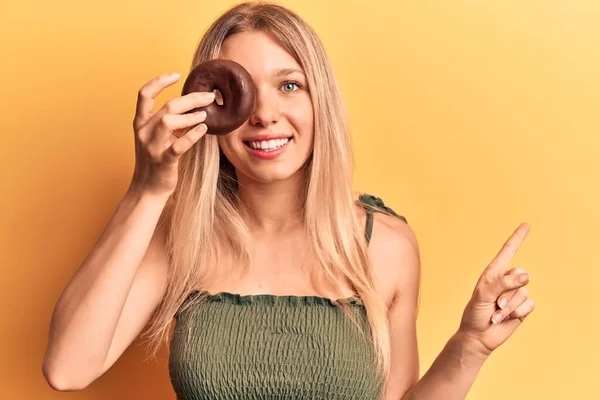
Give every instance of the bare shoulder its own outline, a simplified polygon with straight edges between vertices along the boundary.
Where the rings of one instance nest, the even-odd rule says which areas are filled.
[[[416,280],[417,286],[420,273],[420,259],[418,239],[410,225],[400,218],[383,212],[373,212],[373,228],[368,250],[368,255],[374,270],[382,294],[389,306],[397,296],[409,286],[414,286]],[[361,223],[366,224],[366,212],[362,207],[358,206]]]

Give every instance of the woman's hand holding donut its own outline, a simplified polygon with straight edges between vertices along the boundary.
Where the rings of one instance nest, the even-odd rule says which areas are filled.
[[[460,336],[474,344],[474,348],[480,349],[482,356],[486,357],[509,338],[529,314],[533,311],[534,303],[532,299],[528,298],[529,293],[525,287],[530,281],[530,275],[522,268],[514,268],[509,271],[504,271],[528,234],[530,227],[527,223],[523,223],[516,229],[495,258],[483,272],[477,283],[472,296],[464,311],[459,330]]]
[[[206,111],[185,113],[199,107],[204,107],[214,102],[215,94],[210,92],[196,92],[172,99],[166,103],[157,111],[153,111],[156,96],[167,87],[176,83],[180,79],[180,74],[165,74],[157,77],[147,83],[139,90],[135,117],[133,123],[135,142],[135,167],[131,183],[131,187],[153,195],[169,197],[175,189],[178,177],[178,161],[181,155],[191,148],[207,131],[207,126],[203,123],[206,118]]]

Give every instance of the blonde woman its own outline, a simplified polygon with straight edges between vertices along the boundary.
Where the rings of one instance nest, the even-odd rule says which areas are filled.
[[[155,111],[154,97],[180,80],[178,75],[161,75],[140,88],[134,124],[136,162],[131,184],[104,232],[59,299],[54,311],[43,369],[47,382],[57,390],[82,390],[109,369],[143,329],[153,355],[162,344],[170,345],[170,376],[178,399],[266,399],[270,398],[341,399],[464,399],[481,365],[496,347],[506,340],[534,307],[519,277],[528,277],[524,270],[503,271],[529,229],[524,223],[483,273],[458,329],[427,373],[420,380],[416,328],[420,274],[418,242],[406,219],[386,206],[381,199],[365,193],[356,196],[351,186],[353,161],[350,138],[339,88],[323,47],[314,31],[294,12],[272,3],[244,3],[231,8],[211,25],[200,42],[191,67],[215,57],[239,62],[252,76],[257,95],[252,115],[240,128],[224,136],[206,135],[205,115],[185,112],[215,102],[215,93],[194,93],[172,99]],[[266,141],[265,153],[281,146],[275,158],[258,157],[251,142]],[[490,321],[498,312],[504,319],[499,323]]]

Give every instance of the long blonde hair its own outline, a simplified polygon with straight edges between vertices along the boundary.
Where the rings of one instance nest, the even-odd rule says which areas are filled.
[[[365,306],[374,351],[379,369],[386,378],[389,372],[390,348],[386,304],[376,289],[367,253],[364,227],[356,211],[356,196],[352,186],[354,158],[346,112],[338,84],[323,46],[313,29],[295,13],[279,5],[267,2],[246,2],[233,7],[222,15],[211,25],[203,36],[194,55],[191,69],[202,62],[217,57],[226,38],[235,33],[250,31],[264,31],[270,33],[288,51],[292,54],[305,71],[314,108],[314,149],[305,166],[302,197],[304,204],[302,215],[307,239],[320,269],[331,282],[339,285],[336,275],[346,277]],[[173,319],[177,312],[192,305],[186,298],[207,275],[208,269],[218,265],[220,260],[234,256],[236,265],[248,265],[250,260],[251,236],[240,211],[242,205],[238,195],[236,178],[233,167],[220,150],[216,135],[206,135],[180,159],[178,185],[159,222],[168,224],[167,246],[170,260],[167,288],[163,300],[156,310],[146,333],[154,356],[162,343],[169,343]],[[339,306],[351,317],[347,304],[340,302]]]

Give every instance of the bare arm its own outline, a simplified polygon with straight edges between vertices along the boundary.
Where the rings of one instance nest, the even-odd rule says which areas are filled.
[[[166,246],[165,224],[160,223],[168,199],[174,192],[178,178],[178,159],[206,133],[206,111],[186,113],[192,109],[206,106],[214,101],[214,93],[192,93],[172,99],[155,112],[154,108],[155,98],[164,88],[173,85],[181,74],[163,74],[152,79],[140,89],[133,123],[136,159],[134,172],[130,186],[103,233],[58,300],[52,317],[47,348],[42,367],[43,374],[50,385],[56,390],[75,390],[84,388],[105,372],[140,333],[162,299],[167,283],[168,261]]]
[[[415,234],[407,224],[394,220],[390,217],[377,215],[379,221],[375,245],[379,247],[376,255],[392,265],[390,270],[401,271],[400,277],[397,281],[396,295],[389,312],[392,347],[391,374],[386,386],[384,398],[392,400],[449,399],[464,399],[484,361],[477,344],[458,333],[451,338],[428,371],[420,380],[418,376],[419,364],[417,348],[416,328],[420,275],[420,259],[418,242]],[[380,222],[385,220],[387,224]]]
[[[193,146],[207,131],[205,111],[189,112],[194,109],[207,106],[214,101],[214,92],[195,92],[169,100],[158,111],[154,111],[155,98],[163,89],[176,83],[180,77],[179,73],[158,75],[139,89],[134,120],[135,166],[130,186],[104,231],[59,298],[52,316],[48,342],[41,370],[50,386],[58,390],[75,390],[84,388],[105,372],[119,357],[142,330],[162,299],[166,288],[168,268],[165,225],[161,223],[167,201],[174,192],[178,179],[179,158]]]
[[[91,252],[79,268],[61,295],[54,309],[49,334],[49,338],[42,368],[48,382],[55,390],[75,390],[84,388],[109,368],[142,330],[162,297],[166,283],[167,261],[164,246],[164,231],[155,229],[166,204],[166,198],[146,194],[130,187]]]
[[[391,216],[379,214],[375,217],[376,228],[374,231],[371,249],[373,258],[386,271],[386,276],[393,277],[396,283],[394,300],[389,310],[391,349],[391,364],[390,379],[386,382],[384,400],[458,399],[464,399],[485,360],[477,343],[459,333],[452,337],[424,376],[419,380],[419,364],[416,328],[421,268],[419,245],[416,235],[409,225]]]
[[[528,273],[522,274],[519,268],[505,271],[506,267],[529,232],[529,225],[523,222],[510,237],[496,257],[486,268],[478,281],[471,298],[465,309],[458,331],[452,336],[427,372],[401,399],[406,400],[425,400],[436,399],[461,400],[465,399],[480,369],[492,352],[509,338],[533,309],[533,303],[524,287],[529,281]],[[497,310],[502,297],[510,298],[507,304],[500,307],[501,311]],[[502,319],[492,319],[498,314],[502,314]]]
[[[476,377],[487,357],[483,356],[478,344],[458,332],[453,335],[427,372],[405,395],[401,400],[434,399],[465,399]]]

